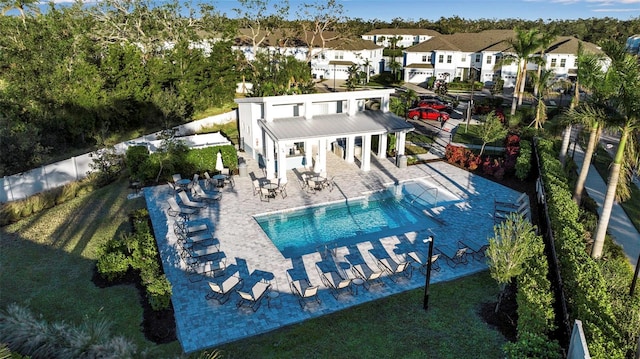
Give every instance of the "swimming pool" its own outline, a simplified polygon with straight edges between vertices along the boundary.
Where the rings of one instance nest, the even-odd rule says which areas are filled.
[[[390,235],[439,226],[437,222],[422,211],[440,205],[438,197],[445,198],[438,190],[420,183],[403,183],[366,197],[301,209],[254,216],[256,221],[278,249],[284,256],[290,258],[317,251],[320,246],[330,243],[341,245],[349,245]],[[452,197],[448,196],[446,200],[451,201]]]

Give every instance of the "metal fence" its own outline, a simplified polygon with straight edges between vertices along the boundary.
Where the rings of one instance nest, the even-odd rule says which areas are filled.
[[[0,204],[24,199],[35,194],[63,186],[74,181],[85,179],[91,170],[92,159],[90,152],[82,155],[37,168],[21,173],[3,177],[0,181]],[[199,131],[204,127],[236,121],[237,115],[236,110],[227,113],[192,122],[176,127],[176,136],[182,136],[188,146],[194,148],[228,144],[228,140],[219,134],[196,135],[188,136]],[[161,141],[157,140],[159,133],[153,133],[136,139],[120,143],[115,146],[117,153],[124,153],[129,146],[138,145],[146,145],[152,153],[160,146]]]

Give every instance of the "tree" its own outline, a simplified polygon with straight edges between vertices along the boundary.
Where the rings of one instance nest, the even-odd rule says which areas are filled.
[[[13,9],[18,10],[24,26],[26,26],[26,15],[31,13],[35,14],[39,14],[39,9],[38,7],[39,1],[35,0],[0,0],[0,7],[2,10],[2,15],[6,15],[6,13]]]
[[[289,10],[289,3],[287,0],[283,1],[257,0],[238,0],[240,7],[232,9],[238,16],[240,29],[248,29],[248,32],[242,32],[240,36],[242,40],[248,40],[252,47],[252,55],[256,56],[259,51],[260,46],[276,31],[282,28],[283,22]]]
[[[638,154],[640,150],[640,144],[638,140],[640,132],[640,67],[635,56],[625,52],[621,45],[612,41],[608,41],[603,44],[603,49],[611,60],[611,65],[607,71],[610,80],[619,87],[614,94],[610,102],[615,108],[622,119],[622,123],[620,127],[620,143],[611,166],[607,189],[601,215],[598,222],[591,256],[596,259],[601,257],[606,233],[614,200],[624,201],[630,197],[629,187],[633,168],[638,166]]]
[[[499,307],[504,296],[506,288],[513,278],[521,274],[524,268],[524,264],[531,255],[531,251],[529,248],[533,245],[536,238],[535,229],[533,225],[521,215],[512,212],[505,221],[494,227],[494,237],[489,239],[489,247],[486,252],[487,261],[490,271],[491,276],[497,281],[500,286],[500,292],[495,309],[496,314],[499,310]]]
[[[542,32],[539,38],[540,54],[539,59],[543,61],[537,66],[536,78],[539,79],[542,77],[542,72],[544,64],[545,55],[545,51],[551,44],[556,39],[556,35],[550,32]],[[538,97],[539,87],[537,81],[534,87],[534,97]]]
[[[511,115],[515,115],[516,107],[522,104],[526,80],[526,71],[528,63],[540,46],[540,32],[536,29],[524,30],[520,29],[516,29],[516,37],[507,41],[513,49],[514,54],[509,54],[502,58],[501,63],[508,64],[517,62],[518,66],[515,85],[512,100]]]
[[[485,148],[486,144],[503,138],[507,135],[508,131],[504,126],[497,115],[492,110],[486,117],[484,123],[480,126],[479,135],[483,142],[481,150],[479,156],[482,156],[483,152]]]
[[[343,27],[345,20],[343,5],[335,0],[321,1],[318,0],[312,3],[302,2],[296,16],[301,20],[296,23],[299,27],[299,34],[305,42],[307,46],[306,60],[309,64],[315,56],[319,56],[323,53],[328,42],[336,40],[346,40],[346,36],[347,32]]]
[[[544,70],[538,73],[535,77],[535,84],[537,91],[535,95],[536,101],[536,114],[534,119],[532,123],[536,129],[542,129],[545,122],[547,118],[546,109],[546,105],[544,101],[544,97],[548,92],[549,87],[554,76],[554,72],[551,70]]]
[[[348,77],[345,84],[348,90],[351,91],[355,90],[356,86],[360,81],[359,82],[360,75],[359,66],[356,64],[352,64],[348,69]]]
[[[603,59],[602,55],[585,52],[582,42],[579,42],[576,55],[577,67],[577,74],[575,83],[573,97],[570,106],[570,110],[576,108],[580,102],[580,89],[593,89],[595,85],[601,81],[604,75],[601,69],[601,64]],[[559,158],[563,166],[566,160],[573,124],[571,116],[563,116],[566,125],[563,136]]]
[[[361,66],[365,68],[366,74],[366,83],[367,85],[370,81],[370,67],[372,64],[370,59],[368,58],[364,58],[366,59],[362,62]]]

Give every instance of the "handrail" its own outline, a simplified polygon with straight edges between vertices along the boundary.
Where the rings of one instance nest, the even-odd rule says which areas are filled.
[[[411,201],[409,202],[412,204],[414,203],[416,199],[421,198],[421,196],[431,190],[435,190],[435,194],[433,206],[436,207],[437,207],[438,192],[438,188],[436,187],[430,187],[425,189]]]

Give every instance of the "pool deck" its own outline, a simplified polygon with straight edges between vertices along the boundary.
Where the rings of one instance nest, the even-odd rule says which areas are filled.
[[[163,263],[165,273],[173,288],[172,302],[174,307],[178,339],[187,354],[266,332],[363,303],[424,286],[425,276],[415,269],[411,278],[401,278],[397,283],[386,277],[382,280],[386,285],[371,287],[369,291],[359,286],[357,294],[343,293],[336,299],[322,283],[315,265],[323,260],[319,252],[292,259],[284,257],[260,228],[253,215],[339,201],[362,196],[396,183],[416,179],[423,179],[458,196],[461,200],[435,208],[432,212],[441,224],[427,228],[410,228],[380,238],[363,237],[363,241],[356,246],[359,254],[374,269],[376,265],[367,251],[384,249],[390,256],[410,248],[426,254],[426,245],[421,241],[429,235],[433,235],[435,248],[444,252],[455,251],[459,239],[476,248],[486,243],[493,234],[493,217],[494,197],[503,200],[515,200],[519,193],[443,162],[436,162],[399,169],[390,160],[372,158],[372,171],[362,172],[355,163],[350,164],[329,153],[327,159],[328,178],[334,177],[336,185],[333,191],[325,190],[310,194],[303,190],[297,180],[298,170],[288,172],[287,198],[279,197],[263,203],[258,195],[253,196],[252,177],[234,177],[235,186],[222,188],[222,199],[204,208],[190,220],[206,223],[213,229],[213,236],[219,240],[221,253],[227,260],[227,269],[224,275],[215,278],[205,277],[195,282],[190,281],[185,272],[186,265],[178,254],[177,238],[173,230],[175,219],[167,214],[167,199],[171,194],[168,186],[146,187],[144,192]],[[210,292],[208,281],[220,282],[237,271],[243,279],[243,290],[250,293],[252,285],[262,278],[268,279],[279,296],[269,301],[265,298],[256,313],[248,308],[236,308],[239,296],[235,292],[229,301],[221,305],[204,297]],[[308,277],[312,285],[320,285],[320,305],[312,301],[303,310],[289,288],[289,275]],[[431,283],[450,280],[487,269],[484,261],[470,260],[469,264],[451,268],[440,258],[440,272],[432,272]],[[247,159],[249,175],[261,178],[265,176],[255,160]],[[357,249],[338,248],[339,256]]]

